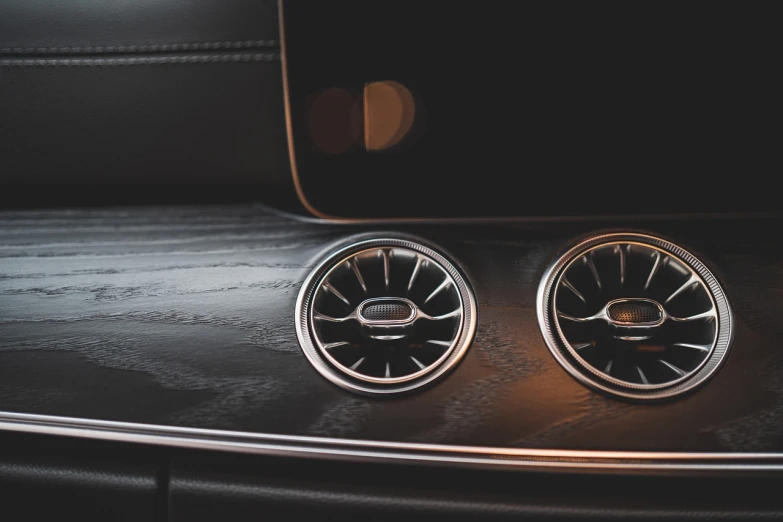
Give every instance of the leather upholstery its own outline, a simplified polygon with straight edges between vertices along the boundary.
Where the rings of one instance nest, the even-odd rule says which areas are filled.
[[[104,204],[122,200],[126,193],[130,202],[186,200],[190,193],[221,191],[220,199],[254,199],[289,178],[287,155],[276,3],[272,1],[233,0],[167,0],[123,1],[71,0],[62,3],[43,0],[13,0],[0,3],[0,195],[0,204]]]
[[[209,44],[223,43],[227,47],[231,44],[270,41],[275,45],[278,38],[276,1],[270,0],[72,0],[56,2],[49,0],[4,0],[0,5],[0,49],[4,52],[66,52],[91,47],[105,49],[114,46],[136,46],[136,50],[157,46],[176,45],[178,50],[195,50]]]

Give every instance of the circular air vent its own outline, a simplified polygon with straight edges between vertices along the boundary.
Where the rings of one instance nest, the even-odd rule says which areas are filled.
[[[384,394],[408,391],[428,383],[445,373],[461,359],[473,338],[476,325],[475,300],[464,279],[451,263],[432,249],[405,239],[390,238],[368,240],[353,244],[331,255],[317,267],[304,283],[297,302],[297,334],[304,353],[320,373],[338,385],[353,391]]]
[[[643,399],[657,399],[674,396],[701,384],[715,372],[727,353],[732,337],[732,316],[726,296],[716,279],[700,261],[683,249],[662,239],[640,234],[623,233],[598,236],[577,245],[555,262],[545,275],[538,292],[538,313],[541,330],[551,351],[568,372],[587,385],[621,397]]]

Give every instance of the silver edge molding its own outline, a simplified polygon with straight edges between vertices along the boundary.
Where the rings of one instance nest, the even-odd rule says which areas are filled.
[[[702,472],[725,471],[742,472],[783,471],[783,453],[689,453],[631,452],[531,449],[403,443],[254,433],[143,424],[4,412],[0,412],[0,429],[10,431],[196,449],[263,455],[387,463],[489,468],[518,468],[532,471],[605,472]]]
[[[292,178],[298,198],[307,211],[319,218],[339,220],[340,218],[336,216],[332,216],[322,213],[314,207],[306,198],[303,191],[298,173],[295,150],[293,139],[292,119],[289,89],[287,58],[285,39],[284,11],[283,0],[278,0],[278,20],[280,40],[280,48],[282,75],[282,81],[288,152]]]

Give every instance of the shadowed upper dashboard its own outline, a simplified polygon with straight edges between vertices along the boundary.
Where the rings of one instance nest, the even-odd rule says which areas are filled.
[[[622,215],[774,210],[780,205],[758,188],[782,166],[769,131],[781,117],[780,80],[773,67],[781,38],[765,18],[717,6],[680,5],[676,10],[588,3],[477,4],[424,4],[413,1],[391,2],[383,8],[357,0],[311,3],[283,2],[283,24],[293,166],[301,197],[317,215],[343,218]],[[402,93],[399,110],[408,113],[395,118],[387,98],[379,98],[377,82],[393,82]],[[386,126],[398,126],[400,135],[379,144],[377,137]],[[325,113],[320,104],[331,99],[331,112]]]

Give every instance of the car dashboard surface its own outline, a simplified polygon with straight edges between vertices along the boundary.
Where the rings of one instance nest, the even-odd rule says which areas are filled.
[[[769,122],[780,116],[779,81],[768,74],[775,41],[764,12],[614,10],[588,4],[528,5],[517,19],[503,3],[417,6],[414,2],[190,0],[149,3],[28,1],[0,5],[0,496],[8,510],[36,520],[64,515],[84,520],[345,519],[553,520],[768,519],[783,514],[778,491],[783,473],[783,322],[783,256],[779,199],[768,183],[781,167]]]

